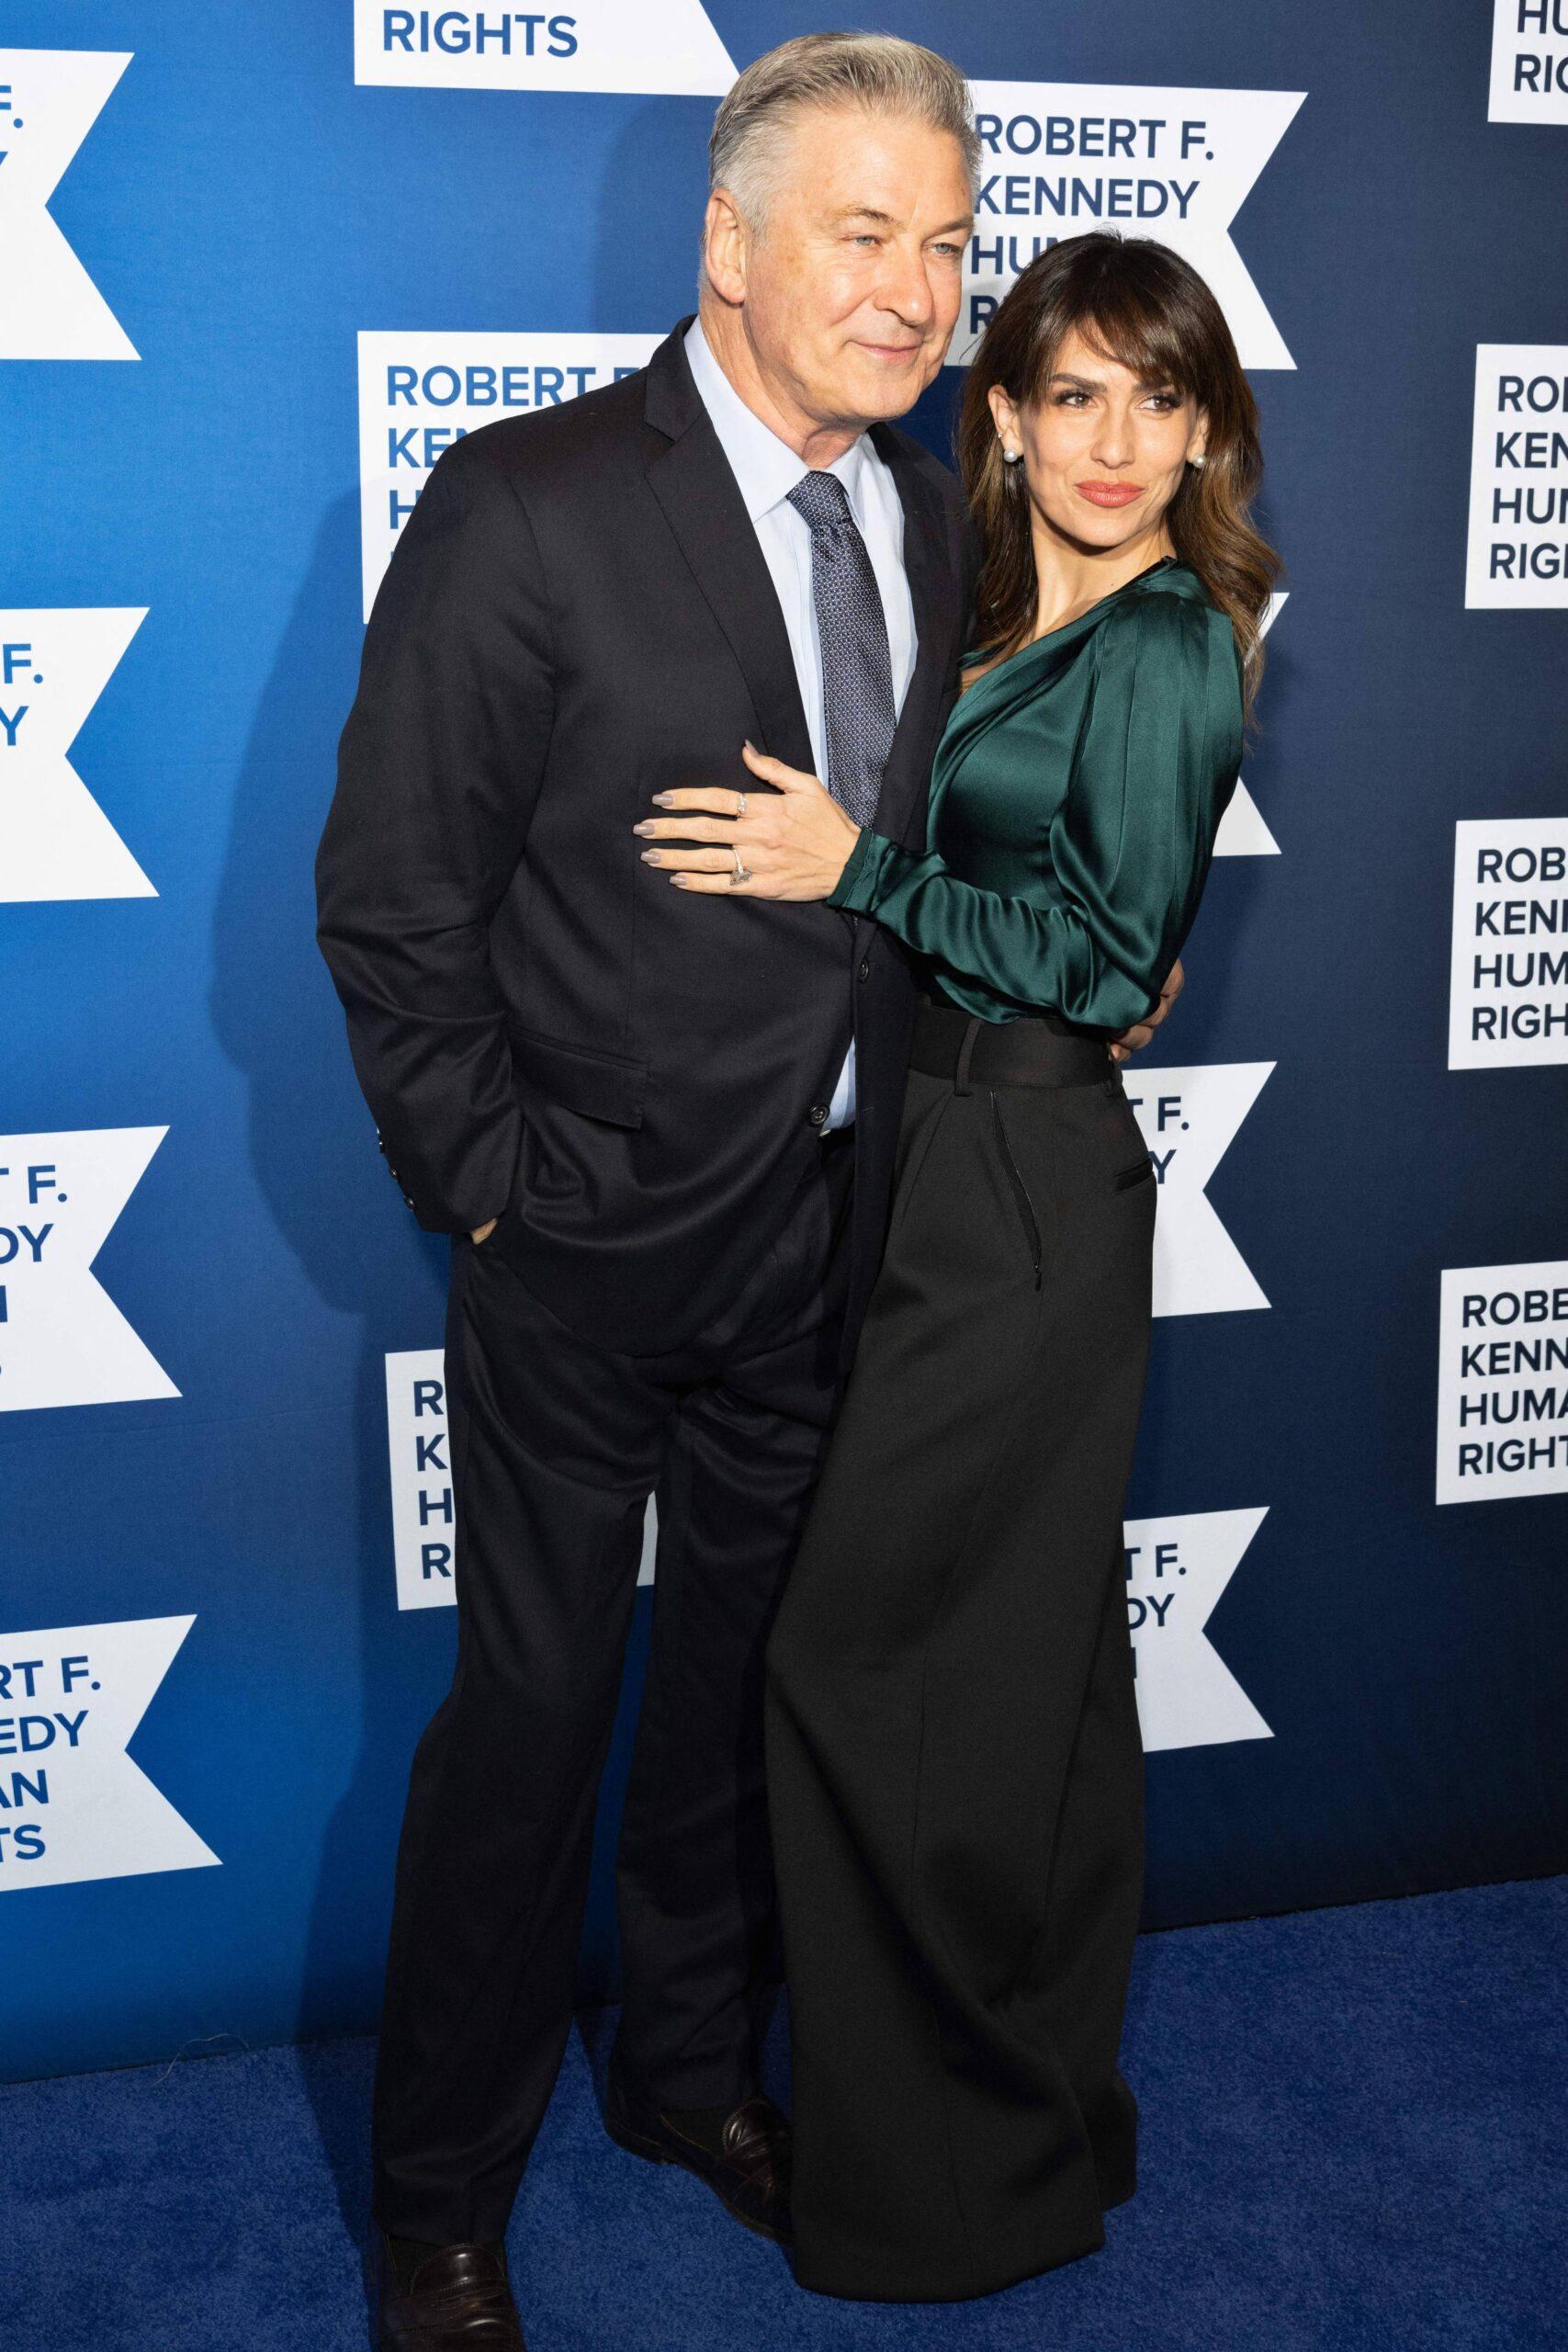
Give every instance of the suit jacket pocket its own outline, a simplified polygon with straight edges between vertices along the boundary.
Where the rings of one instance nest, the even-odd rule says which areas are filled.
[[[622,1128],[641,1126],[649,1072],[647,1064],[548,1037],[512,1025],[508,1034],[514,1066],[525,1083],[564,1108]]]

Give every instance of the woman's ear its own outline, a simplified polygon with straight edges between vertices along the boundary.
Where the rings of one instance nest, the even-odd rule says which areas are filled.
[[[987,392],[987,401],[999,442],[1004,451],[1021,451],[1021,439],[1017,409],[1007,391],[998,384],[990,387]]]
[[[1199,410],[1186,452],[1188,463],[1202,463],[1207,455],[1208,418],[1205,411]]]

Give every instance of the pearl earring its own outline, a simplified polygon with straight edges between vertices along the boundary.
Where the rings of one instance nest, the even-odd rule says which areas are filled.
[[[1022,454],[1021,449],[1013,448],[1004,446],[1002,453],[1005,464],[1015,465],[1021,460]]]
[[[1201,453],[1189,459],[1190,464],[1195,468],[1201,469],[1205,463],[1205,458]]]

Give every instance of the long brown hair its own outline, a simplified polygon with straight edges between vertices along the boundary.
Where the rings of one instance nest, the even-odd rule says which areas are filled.
[[[1094,232],[1062,241],[1036,257],[1021,273],[989,322],[969,368],[958,431],[958,464],[984,546],[976,604],[979,641],[1011,653],[1033,635],[1039,604],[1030,513],[1022,464],[1006,465],[987,395],[998,384],[1021,409],[1041,398],[1064,340],[1074,329],[1104,357],[1118,361],[1143,382],[1169,387],[1207,413],[1205,463],[1189,467],[1163,517],[1178,558],[1196,573],[1213,604],[1229,617],[1242,658],[1248,710],[1262,666],[1261,625],[1280,559],[1251,524],[1248,509],[1263,472],[1257,407],[1220,306],[1202,278],[1176,253],[1154,241]]]

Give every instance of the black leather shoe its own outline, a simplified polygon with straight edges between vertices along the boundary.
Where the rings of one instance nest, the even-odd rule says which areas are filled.
[[[400,2287],[386,2235],[377,2231],[369,2264],[379,2352],[527,2352],[503,2263],[487,2246],[457,2245],[434,2250],[416,2266],[405,2287]]]
[[[792,2132],[788,2120],[770,2098],[759,2094],[743,2102],[721,2122],[713,2148],[692,2137],[634,2089],[613,2066],[607,2092],[604,2120],[611,2138],[625,2150],[651,2163],[681,2165],[712,2190],[733,2220],[750,2232],[784,2246],[792,2244],[789,2204]]]

